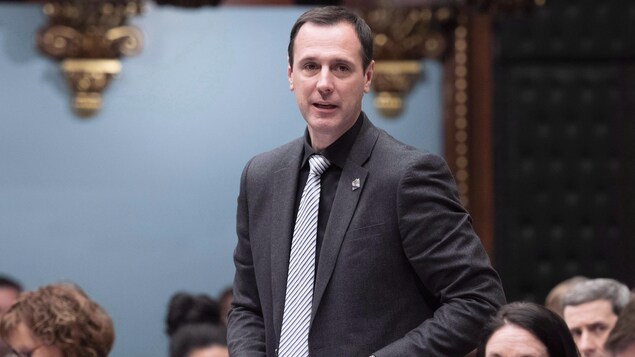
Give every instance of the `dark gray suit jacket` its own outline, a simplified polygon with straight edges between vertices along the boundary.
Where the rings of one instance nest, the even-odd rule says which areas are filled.
[[[403,356],[463,356],[476,346],[482,324],[505,302],[500,281],[471,225],[471,219],[458,200],[454,181],[443,159],[402,144],[375,126],[363,115],[364,122],[341,175],[324,236],[316,271],[311,328],[309,336],[310,353],[312,357]],[[233,306],[229,318],[228,340],[230,356],[275,356],[280,336],[290,249],[294,220],[294,207],[304,139],[300,138],[272,151],[258,155],[249,161],[242,174],[237,214],[238,241],[234,255],[236,269]],[[361,188],[352,190],[352,181],[360,180]]]

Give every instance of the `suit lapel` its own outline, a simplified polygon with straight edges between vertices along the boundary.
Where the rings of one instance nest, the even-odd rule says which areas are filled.
[[[364,114],[364,122],[356,141],[351,150],[349,157],[340,177],[331,212],[324,236],[318,264],[314,288],[313,305],[311,322],[313,322],[320,303],[333,272],[342,243],[352,217],[355,212],[358,202],[363,191],[368,172],[362,165],[368,160],[380,132],[368,121]],[[359,179],[360,188],[353,190],[353,183]]]
[[[287,155],[288,161],[283,163],[281,168],[274,173],[274,179],[273,197],[271,209],[272,224],[271,235],[271,277],[273,312],[273,324],[276,336],[280,335],[285,297],[289,255],[292,238],[293,227],[295,219],[294,214],[295,199],[299,176],[303,141],[299,140],[299,145],[295,145],[293,150]]]

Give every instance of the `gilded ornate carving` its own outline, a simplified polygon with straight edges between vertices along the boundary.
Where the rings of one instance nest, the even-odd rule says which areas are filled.
[[[374,56],[376,60],[376,68],[373,83],[373,88],[377,94],[375,105],[384,116],[391,117],[396,117],[402,112],[404,99],[421,75],[421,68],[420,61],[425,58],[441,59],[447,55],[449,38],[456,16],[456,7],[449,6],[399,7],[389,2],[382,2],[379,7],[368,8],[363,14],[374,33]]]
[[[432,58],[439,58],[444,54],[447,48],[443,33],[443,27],[452,20],[454,9],[446,7],[437,9],[431,8],[405,8],[384,7],[373,9],[367,12],[365,17],[374,32],[375,58],[382,60],[419,60],[425,57]]]
[[[118,74],[121,70],[121,64],[118,60],[112,59],[67,59],[62,62],[62,69],[71,88],[75,94],[74,101],[75,112],[81,116],[89,116],[98,110],[102,105],[101,94],[110,82],[112,78]]]
[[[374,103],[377,109],[386,117],[393,117],[397,116],[401,113],[403,106],[403,96],[411,90],[421,75],[421,65],[419,61],[377,61],[375,68],[374,80],[372,84],[374,89],[377,93]]]
[[[537,6],[544,6],[548,0],[468,0],[469,5],[474,6],[480,10],[488,10],[492,9],[494,10],[509,11],[526,10],[530,10]]]
[[[208,6],[215,6],[219,4],[221,0],[154,0],[159,5],[168,5],[180,7],[188,7],[188,8]]]
[[[143,37],[141,31],[135,27],[127,25],[128,17],[140,14],[143,10],[143,0],[51,0],[44,5],[43,11],[49,18],[49,23],[39,30],[36,37],[37,48],[43,53],[62,63],[62,68],[75,97],[74,104],[77,113],[83,116],[91,116],[101,107],[101,94],[111,80],[122,69],[118,57],[136,55],[142,50]]]
[[[390,67],[411,68],[410,64],[396,65],[400,61],[407,63],[429,59],[446,60],[457,51],[465,54],[466,50],[456,47],[455,32],[461,14],[467,13],[469,7],[485,11],[510,11],[528,9],[545,4],[547,0],[393,0],[356,1],[349,0],[349,3],[359,8],[363,16],[374,32],[374,56],[379,70],[375,71],[373,88],[378,94],[374,104],[383,115],[391,117],[398,116],[401,112],[404,99],[420,76],[420,70],[415,74],[411,71],[402,72],[393,70],[385,71],[382,62],[390,61]],[[409,83],[398,88],[393,83]],[[464,40],[457,43],[466,43]]]

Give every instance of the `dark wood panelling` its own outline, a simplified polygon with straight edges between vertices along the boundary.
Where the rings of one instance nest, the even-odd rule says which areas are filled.
[[[502,276],[508,298],[541,301],[552,286],[573,275],[617,278],[632,286],[635,273],[635,231],[633,227],[635,193],[634,186],[635,129],[633,117],[635,106],[635,44],[632,40],[635,20],[635,4],[628,0],[563,0],[551,2],[530,14],[501,17],[496,21],[495,94],[495,190],[496,222],[495,241],[496,265]]]

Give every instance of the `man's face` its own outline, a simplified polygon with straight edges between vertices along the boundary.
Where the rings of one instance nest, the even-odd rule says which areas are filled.
[[[369,91],[374,67],[374,61],[364,71],[361,55],[361,44],[352,25],[348,23],[342,22],[334,25],[319,25],[312,23],[305,23],[300,29],[294,41],[293,64],[288,67],[288,77],[291,90],[295,92],[296,99],[301,113],[308,125],[308,129],[314,148],[319,150],[329,145],[352,127],[360,113],[363,94]]]
[[[604,344],[611,330],[617,321],[617,317],[613,312],[611,304],[608,300],[597,300],[574,306],[569,305],[564,308],[564,318],[583,357],[608,357],[608,353],[604,349]]]

